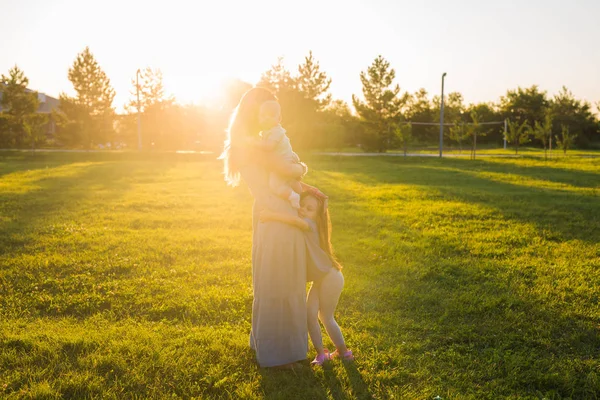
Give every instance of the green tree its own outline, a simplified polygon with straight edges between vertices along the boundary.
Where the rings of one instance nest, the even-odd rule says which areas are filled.
[[[332,80],[321,70],[311,51],[303,63],[298,66],[296,75],[291,74],[284,65],[283,58],[279,57],[269,70],[262,74],[257,86],[265,88],[274,93],[278,98],[282,108],[282,122],[295,149],[303,149],[319,147],[339,147],[349,140],[354,131],[353,119],[344,102],[336,103],[331,101],[331,96],[328,92]]]
[[[16,65],[9,70],[8,76],[4,75],[1,76],[2,87],[2,95],[1,106],[6,109],[4,121],[7,134],[2,141],[10,146],[15,145],[20,148],[29,143],[34,147],[38,143],[44,140],[44,134],[47,121],[46,115],[36,113],[39,107],[38,93],[27,90],[29,81],[22,70]]]
[[[465,107],[462,94],[458,92],[449,92],[444,99],[444,122],[447,123],[460,122],[468,122],[467,117],[464,112],[465,111]],[[441,114],[440,111],[441,103],[440,96],[437,95],[432,97],[431,106],[433,117],[433,122],[439,123]],[[437,126],[432,130],[435,130],[435,135],[432,135],[432,141],[437,142],[439,139],[439,126]],[[444,135],[446,130],[444,125]]]
[[[529,88],[524,89],[520,87],[515,90],[508,90],[506,95],[501,97],[499,106],[502,113],[502,117],[510,119],[512,121],[517,121],[521,123],[525,121],[532,127],[536,121],[543,121],[547,109],[550,103],[548,99],[546,91],[540,91],[537,85],[534,85]]]
[[[321,147],[331,149],[337,149],[339,152],[345,146],[353,142],[353,124],[355,124],[355,118],[352,114],[350,109],[347,103],[341,100],[332,100],[329,104],[320,114],[320,125],[319,133],[315,147]]]
[[[543,124],[536,120],[534,126],[531,130],[532,135],[543,143],[544,149],[545,160],[547,160],[547,151],[549,142],[552,135],[552,127],[553,123],[552,116],[548,111],[545,116]]]
[[[0,147],[4,148],[8,148],[12,146],[12,140],[10,128],[10,119],[6,113],[0,113]]]
[[[478,136],[485,136],[486,133],[481,130],[482,126],[480,122],[480,117],[477,112],[474,110],[470,112],[471,122],[468,126],[468,131],[469,135],[473,137],[471,156],[472,160],[476,158],[477,140]]]
[[[82,145],[88,149],[96,144],[104,143],[112,139],[114,115],[113,102],[115,93],[106,74],[100,67],[87,46],[77,57],[68,73],[68,78],[72,83],[76,93],[76,97],[70,97],[63,93],[60,96],[60,110],[64,113],[66,122],[62,128],[59,137],[66,143],[73,145]]]
[[[315,102],[309,98],[304,93],[299,90],[296,77],[292,76],[290,72],[286,69],[283,63],[283,59],[280,56],[276,64],[272,65],[271,69],[263,73],[257,86],[266,88],[274,93],[278,98],[282,108],[282,122],[295,149],[300,149],[313,147],[320,141],[318,136],[321,131],[320,126],[321,122]]]
[[[592,144],[600,141],[600,132],[597,117],[593,114],[591,104],[585,101],[575,99],[571,91],[563,86],[561,90],[554,97],[550,103],[550,109],[554,119],[554,134],[559,135],[562,131],[562,125],[569,127],[569,131],[575,135],[575,141],[573,144],[583,148],[592,146]]]
[[[409,121],[408,123],[400,124],[395,126],[395,132],[396,138],[403,150],[404,156],[407,157],[408,147],[412,140],[413,135],[412,132],[412,125]]]
[[[471,136],[471,133],[468,128],[465,124],[461,122],[455,121],[452,127],[451,126],[447,135],[448,138],[458,143],[459,147],[459,154],[463,153],[462,152],[462,142]]]
[[[428,97],[428,92],[422,88],[417,91],[408,97],[404,114],[406,121],[425,123],[432,123],[436,121],[432,104]],[[438,127],[432,126],[415,124],[411,126],[413,139],[425,142],[430,142],[435,141],[439,132]]]
[[[450,92],[446,100],[444,107],[445,120],[450,121],[462,120],[463,116],[465,112],[466,108],[462,94],[458,92]],[[436,115],[438,116],[438,122],[439,120],[439,111]]]
[[[31,143],[32,150],[42,145],[46,142],[46,133],[49,120],[48,115],[39,113],[31,115],[27,122],[27,128]]]
[[[295,88],[283,94],[284,100],[294,108],[288,108],[287,113],[294,112],[292,136],[300,147],[332,147],[335,142],[335,147],[341,146],[345,141],[345,129],[346,124],[343,120],[344,115],[340,116],[336,115],[336,107],[330,108],[332,96],[328,93],[331,82],[326,73],[322,71],[311,50],[297,69],[297,75],[292,76]]]
[[[557,138],[557,144],[563,151],[566,156],[566,154],[568,149],[573,145],[574,141],[578,134],[571,134],[569,127],[565,125],[561,125],[561,130],[560,137]]]
[[[166,96],[163,81],[163,75],[161,69],[154,69],[150,67],[146,67],[145,69],[140,70],[139,78],[137,81],[139,84],[140,110],[142,112],[149,108],[159,104],[173,104],[175,100],[173,96]],[[133,87],[130,92],[131,98],[125,109],[131,112],[137,110],[137,86],[135,77],[131,81]]]
[[[320,66],[313,56],[312,51],[310,51],[308,56],[305,57],[304,63],[298,66],[298,76],[294,79],[298,90],[303,93],[306,97],[315,103],[315,107],[317,111],[321,111],[330,104],[332,98],[331,94],[327,93],[331,84],[331,79],[327,77],[326,73],[320,70]]]
[[[521,123],[516,122],[518,121],[508,121],[508,122],[507,141],[515,146],[515,154],[518,154],[518,150],[520,146],[529,142],[530,141],[529,134],[529,126],[526,120]]]
[[[471,116],[472,112],[476,112],[481,121],[492,122],[499,122],[505,120],[494,103],[489,103],[483,102],[472,104],[465,108],[465,112],[464,115]],[[480,142],[484,142],[498,144],[502,143],[504,136],[504,123],[500,123],[496,125],[481,125],[479,138],[481,138]]]
[[[277,62],[271,66],[271,68],[263,73],[259,81],[256,86],[266,88],[278,96],[285,92],[296,89],[296,85],[295,81],[292,77],[290,71],[285,66],[283,62],[283,57],[278,57]]]
[[[395,135],[394,124],[401,116],[402,108],[408,101],[408,95],[400,96],[400,85],[392,85],[395,78],[395,71],[382,56],[378,56],[367,70],[359,73],[363,88],[364,102],[353,94],[353,105],[361,119],[367,126],[368,135],[364,144],[366,148],[384,152],[390,147]]]
[[[343,146],[356,146],[361,143],[364,136],[364,125],[357,116],[353,114],[349,106],[345,101],[339,100],[332,100],[329,106],[325,109],[324,113],[330,125],[333,125],[335,132],[333,141],[336,141],[337,146],[333,146],[339,149]],[[328,127],[327,136],[330,135]]]
[[[142,144],[143,148],[150,149],[165,149],[173,150],[178,148],[182,145],[180,136],[184,133],[174,127],[180,122],[177,119],[179,115],[174,97],[166,95],[163,83],[163,76],[160,69],[153,69],[148,67],[140,71],[138,82],[140,103]],[[131,113],[137,113],[137,94],[138,88],[136,84],[136,79],[132,79],[131,99],[125,108]],[[130,144],[137,143],[137,129],[132,129],[131,132],[136,132],[133,138],[129,137],[126,141]]]

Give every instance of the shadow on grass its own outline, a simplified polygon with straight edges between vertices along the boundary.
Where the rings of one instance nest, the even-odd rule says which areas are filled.
[[[261,388],[265,399],[344,399],[348,398],[369,400],[374,398],[354,363],[342,363],[347,376],[346,389],[342,383],[336,371],[337,362],[327,363],[320,367],[312,367],[305,361],[302,369],[295,371],[281,371],[266,369],[260,369],[261,381]],[[299,392],[298,387],[304,388]]]
[[[0,222],[0,232],[4,232],[3,238],[8,234],[23,231],[30,231],[48,222],[48,217],[79,210],[82,201],[93,200],[100,195],[104,204],[120,198],[130,190],[132,183],[148,177],[154,177],[172,167],[170,163],[128,164],[105,162],[87,162],[83,163],[59,162],[52,164],[52,168],[57,170],[56,176],[41,173],[36,177],[28,180],[27,184],[34,187],[24,191],[10,191],[0,192],[1,211],[9,217],[9,221]],[[51,166],[43,162],[32,164],[26,162],[13,165],[9,173],[17,173],[25,171],[45,170]]]
[[[401,184],[425,187],[434,191],[436,200],[452,200],[481,205],[495,210],[505,219],[518,221],[534,225],[544,235],[549,235],[550,240],[558,241],[575,239],[590,243],[600,242],[600,196],[592,196],[568,191],[520,185],[493,180],[473,174],[479,171],[488,171],[500,173],[521,174],[538,179],[549,180],[555,178],[555,173],[561,176],[556,182],[574,184],[568,178],[569,174],[578,180],[579,187],[596,188],[600,179],[600,175],[588,172],[564,170],[553,168],[509,166],[482,161],[456,160],[402,159],[380,158],[365,164],[340,162],[339,166],[350,179],[372,188],[383,184]],[[330,167],[322,171],[340,172]]]
[[[348,378],[352,392],[354,398],[359,399],[370,400],[375,399],[370,392],[369,387],[363,378],[360,372],[357,368],[355,362],[342,362],[343,368],[344,368]]]
[[[473,254],[460,245],[460,238],[450,238],[443,231],[426,233],[406,227],[398,217],[389,216],[385,211],[372,208],[362,196],[369,192],[361,187],[346,188],[336,182],[348,182],[343,179],[331,179],[326,182],[333,193],[345,193],[354,221],[344,234],[350,237],[369,237],[382,253],[380,258],[367,263],[360,273],[367,284],[342,298],[341,310],[354,310],[359,325],[364,317],[378,322],[369,327],[368,338],[385,338],[384,342],[354,343],[359,347],[375,346],[390,358],[378,368],[382,375],[378,384],[398,389],[414,379],[406,379],[417,374],[432,387],[439,393],[458,393],[463,396],[516,397],[534,396],[554,393],[562,397],[587,398],[593,393],[600,393],[600,381],[597,376],[600,341],[596,319],[582,313],[568,299],[576,300],[580,306],[588,301],[589,292],[574,298],[573,286],[554,288],[558,297],[550,303],[536,293],[537,276],[545,272],[526,265],[510,266],[504,260]],[[499,217],[533,224],[540,230],[559,231],[556,240],[577,239],[593,245],[598,243],[597,223],[600,205],[590,202],[587,196],[495,182],[458,171],[435,170],[436,163],[407,160],[402,162],[376,161],[366,168],[359,163],[329,171],[342,172],[370,188],[386,183],[422,186],[432,189],[431,200],[442,202],[447,199],[482,205],[497,210]],[[401,250],[405,252],[399,259],[397,238],[382,231],[397,232],[400,226],[410,239]],[[558,211],[564,213],[562,222],[544,215]],[[452,160],[452,166],[466,168],[466,164]],[[376,226],[368,225],[372,218],[383,222]],[[399,346],[400,341],[409,342],[406,346]]]
[[[458,249],[440,240],[427,239],[431,249],[419,257],[412,256],[413,266],[409,275],[395,274],[396,268],[372,278],[370,286],[359,297],[362,302],[377,306],[361,309],[359,304],[354,305],[361,313],[382,321],[382,326],[368,333],[374,336],[389,336],[390,331],[404,332],[401,337],[407,341],[418,341],[411,347],[400,347],[400,351],[408,360],[406,366],[392,359],[385,368],[418,369],[425,370],[442,392],[450,390],[467,395],[477,386],[485,391],[499,390],[496,395],[502,396],[531,394],[533,389],[544,393],[554,390],[567,397],[584,398],[589,394],[585,390],[600,391],[600,386],[595,378],[600,352],[600,340],[596,319],[571,310],[569,302],[548,304],[531,292],[536,284],[536,273],[533,269],[508,270],[499,263],[491,263],[466,256]],[[399,387],[406,383],[401,374],[382,383]],[[389,338],[388,351],[398,347]]]
[[[597,186],[600,181],[600,172],[596,173],[585,170],[570,169],[561,167],[560,160],[548,160],[544,166],[538,165],[528,165],[517,159],[503,159],[502,162],[496,162],[486,159],[477,160],[474,162],[470,160],[458,159],[444,160],[444,163],[448,163],[452,166],[466,170],[475,170],[479,172],[486,172],[505,173],[518,175],[529,178],[570,185],[582,188],[587,188]],[[533,160],[541,162],[538,158]]]
[[[92,292],[92,281],[99,273],[96,264],[87,265],[78,260],[78,251],[85,252],[87,248],[77,248],[69,239],[78,231],[96,204],[102,206],[123,197],[131,188],[132,183],[141,176],[156,174],[171,167],[166,163],[157,163],[140,166],[106,162],[91,163],[74,163],[55,166],[57,173],[42,171],[39,176],[28,174],[28,186],[25,191],[0,191],[0,260],[20,259],[19,263],[0,274],[0,291],[6,295],[0,298],[0,308],[9,315],[28,315],[33,312],[40,315],[85,317],[109,308],[109,303]],[[54,246],[61,246],[63,250],[58,250],[59,259],[64,256],[64,260],[54,267],[55,259],[45,260],[46,247],[49,242]],[[32,291],[34,286],[48,294],[42,302]],[[104,272],[109,272],[113,263],[106,263]],[[93,276],[84,272],[92,267]],[[80,285],[84,282],[90,283],[85,289]]]
[[[73,161],[57,158],[56,156],[49,158],[46,156],[33,155],[13,154],[0,153],[0,180],[3,176],[18,172],[39,170],[40,169],[53,168],[72,163]]]
[[[583,188],[589,188],[598,187],[600,180],[600,171],[596,172],[561,167],[560,160],[548,161],[545,166],[537,165],[529,165],[521,159],[503,159],[499,161],[492,159],[484,159],[472,160],[456,158],[446,158],[442,159],[436,158],[406,157],[368,157],[369,163],[358,163],[353,158],[332,156],[320,158],[326,159],[329,164],[338,166],[342,168],[350,168],[358,171],[361,170],[370,174],[375,174],[383,169],[391,168],[390,164],[402,169],[406,167],[426,166],[433,168],[437,167],[441,168],[446,167],[462,169],[468,171],[504,173],[518,175],[523,177],[570,185]],[[385,177],[380,177],[381,181],[392,183],[399,177],[388,173]],[[321,162],[316,157],[312,159]],[[539,162],[538,158],[534,160]]]
[[[6,249],[21,250],[29,243],[36,241],[35,233],[37,229],[49,223],[49,220],[61,214],[66,214],[79,208],[81,201],[94,198],[99,190],[106,190],[110,195],[106,198],[110,200],[121,197],[128,189],[130,184],[124,179],[132,173],[131,169],[127,171],[116,171],[114,165],[104,164],[74,164],[65,176],[41,176],[28,182],[36,187],[24,192],[8,192],[0,193],[3,214],[9,217],[0,223],[0,246],[6,253]]]
[[[322,387],[321,383],[310,366],[303,364],[301,370],[289,370],[259,369],[261,377],[261,391],[264,395],[265,399],[275,400],[296,399],[328,399],[327,391]],[[299,392],[298,387],[304,388]]]

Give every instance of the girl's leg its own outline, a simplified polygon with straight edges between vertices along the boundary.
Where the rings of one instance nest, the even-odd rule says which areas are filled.
[[[318,355],[324,354],[324,348],[322,339],[321,328],[318,321],[319,303],[320,305],[319,296],[319,291],[318,286],[314,282],[309,290],[307,301],[307,322],[309,335]]]
[[[324,277],[319,286],[319,318],[325,327],[326,331],[338,350],[338,353],[343,354],[347,352],[347,350],[343,336],[339,327],[334,317],[335,310],[344,285],[344,279],[341,271],[333,270]]]

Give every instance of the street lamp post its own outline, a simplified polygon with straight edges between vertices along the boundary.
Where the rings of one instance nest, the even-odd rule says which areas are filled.
[[[504,148],[506,151],[507,147],[507,119],[505,119],[504,122]]]
[[[140,70],[139,68],[136,72],[136,83],[137,105],[137,124],[138,146],[138,150],[142,150],[141,128],[141,115],[140,117],[141,110],[139,92],[139,78]]]
[[[441,97],[440,118],[440,137],[439,152],[439,156],[441,159],[443,152],[443,138],[444,116],[444,79],[447,74],[444,72],[442,76]]]

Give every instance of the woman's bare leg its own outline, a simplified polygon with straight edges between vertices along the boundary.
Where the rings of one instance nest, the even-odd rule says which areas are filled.
[[[319,287],[314,282],[309,291],[307,301],[307,322],[309,335],[315,349],[319,355],[324,354],[324,348],[322,338],[321,329],[318,318],[320,301],[319,296]]]

